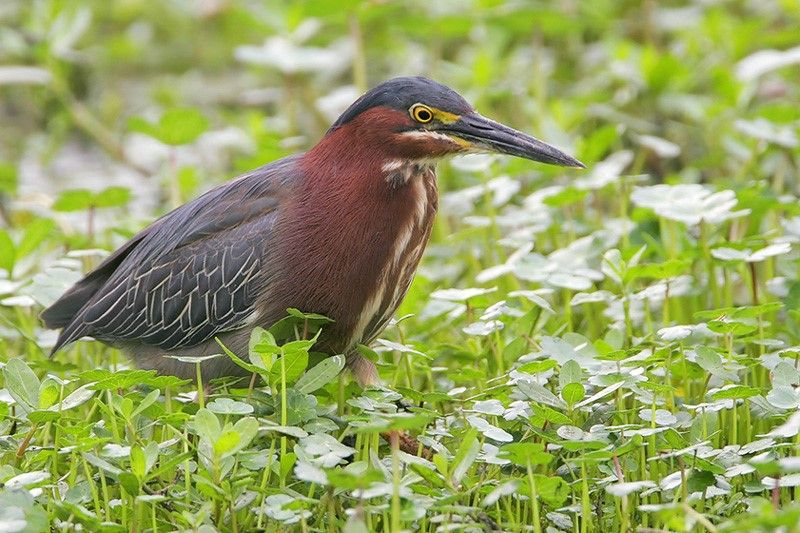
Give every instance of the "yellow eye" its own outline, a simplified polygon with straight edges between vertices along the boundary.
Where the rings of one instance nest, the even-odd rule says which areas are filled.
[[[426,106],[422,104],[415,104],[409,110],[411,115],[417,122],[424,123],[428,123],[433,119],[434,115],[432,110]]]

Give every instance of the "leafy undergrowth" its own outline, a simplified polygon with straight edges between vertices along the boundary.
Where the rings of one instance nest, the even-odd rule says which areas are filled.
[[[313,337],[278,345],[270,331],[254,330],[248,355],[221,352],[260,377],[240,382],[225,381],[206,387],[128,367],[111,349],[86,341],[51,361],[30,341],[27,356],[6,362],[0,409],[3,524],[27,524],[32,531],[50,519],[56,528],[79,524],[91,530],[140,530],[176,527],[244,531],[254,527],[360,531],[373,530],[525,529],[560,531],[626,530],[635,526],[677,530],[745,531],[794,524],[800,519],[793,488],[800,484],[800,419],[797,256],[792,245],[799,240],[800,218],[783,218],[798,209],[796,199],[757,200],[766,225],[763,234],[742,236],[742,223],[755,208],[729,191],[712,193],[703,186],[628,186],[624,177],[597,189],[556,187],[533,193],[521,203],[532,212],[556,213],[552,205],[579,198],[568,231],[537,232],[552,250],[542,254],[508,236],[493,248],[498,263],[476,274],[483,288],[443,289],[428,294],[421,279],[405,307],[419,311],[391,326],[386,339],[361,351],[377,362],[385,386],[361,391],[346,375],[344,357],[322,358],[313,352]],[[591,229],[597,213],[582,207],[620,200],[633,206],[632,221]],[[323,318],[294,311],[272,331],[309,332],[326,325]],[[18,334],[33,336],[35,307],[17,295],[3,302],[16,308]],[[383,437],[394,429],[416,435],[422,446],[416,456],[390,447]],[[439,253],[426,264],[426,272],[447,267],[454,259]],[[499,232],[504,212],[487,222]],[[200,359],[182,358],[183,364],[199,366]]]
[[[797,531],[800,517],[800,251],[797,31],[800,15],[791,2],[685,2],[679,8],[656,2],[473,2],[470,10],[455,2],[271,2],[143,2],[6,0],[0,10],[0,61],[16,66],[0,68],[1,123],[0,177],[0,531],[368,531],[703,532]],[[342,356],[324,358],[313,351],[313,332],[327,326],[324,318],[296,310],[270,331],[255,329],[248,354],[219,351],[253,372],[255,379],[188,382],[134,368],[118,351],[85,339],[49,358],[56,332],[43,330],[37,315],[72,283],[153,218],[225,178],[311,145],[370,81],[419,71],[461,90],[480,112],[563,146],[589,166],[587,171],[565,171],[514,159],[475,155],[440,164],[441,209],[421,269],[394,322],[363,354],[377,362],[383,386],[364,390],[353,383]],[[421,444],[416,454],[392,446],[392,431],[403,431]],[[186,357],[180,363],[196,369],[202,361]]]

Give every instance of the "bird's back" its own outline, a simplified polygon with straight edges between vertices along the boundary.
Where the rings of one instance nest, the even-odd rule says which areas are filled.
[[[272,163],[218,187],[167,214],[137,234],[69,290],[41,315],[46,327],[63,328],[53,352],[84,335],[115,343],[133,341],[161,347],[166,350],[198,344],[221,332],[243,326],[251,313],[264,269],[263,260],[282,198],[300,176],[296,156]]]

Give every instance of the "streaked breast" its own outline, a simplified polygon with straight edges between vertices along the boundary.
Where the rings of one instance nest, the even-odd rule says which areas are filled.
[[[405,192],[410,200],[411,212],[405,217],[392,245],[390,257],[386,263],[372,292],[366,302],[354,329],[350,344],[369,343],[382,331],[402,301],[409,288],[428,241],[438,205],[438,195],[435,172],[432,166],[409,164],[396,169],[396,179],[404,179],[405,183],[394,185],[406,188]]]

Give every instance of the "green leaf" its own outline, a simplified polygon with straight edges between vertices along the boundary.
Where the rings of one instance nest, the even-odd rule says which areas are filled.
[[[131,191],[127,187],[117,186],[113,186],[105,189],[94,195],[93,204],[97,207],[119,207],[129,204],[131,197]]]
[[[112,398],[112,403],[114,407],[126,420],[130,420],[134,407],[133,402],[131,398],[123,397],[119,395],[113,395]]]
[[[336,488],[350,490],[368,487],[371,483],[383,481],[384,479],[380,472],[371,469],[367,470],[360,468],[356,473],[355,468],[349,468],[338,468],[327,470],[326,471],[330,485]],[[361,464],[351,463],[348,467],[364,465],[366,468],[366,463],[359,463]]]
[[[203,408],[198,410],[194,417],[194,428],[197,434],[211,443],[215,443],[221,432],[221,427],[217,416],[206,408]]]
[[[207,409],[217,414],[224,415],[243,415],[252,413],[254,410],[253,406],[246,403],[227,398],[217,398],[206,405]]]
[[[304,313],[299,310],[295,308],[288,308],[287,312],[290,316],[310,321],[324,323],[331,323],[335,321],[323,315],[315,313]]]
[[[698,471],[692,471],[687,481],[687,489],[689,494],[696,492],[704,492],[707,488],[716,485],[716,480],[714,475],[712,472],[705,470],[700,470]]]
[[[542,443],[521,442],[507,444],[502,446],[498,455],[503,458],[507,459],[518,466],[526,467],[530,464],[532,466],[549,464],[553,459],[553,455],[545,451]]]
[[[155,138],[165,144],[176,146],[190,143],[196,140],[208,127],[208,121],[197,109],[187,108],[174,108],[167,111],[162,115],[157,124],[153,124],[139,117],[135,117],[129,121],[129,129],[143,133]]]
[[[433,418],[433,415],[426,413],[408,413],[403,412],[399,413],[382,415],[388,420],[387,429],[398,430],[415,430],[424,431],[424,428],[430,424]]]
[[[38,409],[39,403],[39,394],[40,382],[33,371],[30,368],[21,358],[13,358],[8,361],[3,369],[3,373],[5,381],[5,386],[12,397],[17,403],[19,408],[26,414]]]
[[[113,372],[103,369],[94,369],[80,373],[80,378],[85,381],[92,381],[97,382],[92,385],[93,390],[108,390],[125,389],[137,386],[144,386],[158,388],[163,390],[169,387],[175,387],[189,383],[191,381],[186,379],[181,379],[175,376],[161,375],[156,375],[156,371],[152,370],[120,370]]]
[[[559,444],[566,450],[572,452],[577,452],[579,451],[584,452],[587,450],[598,450],[606,447],[607,443],[603,441],[595,440],[589,440],[567,441],[559,441]]]
[[[293,383],[301,376],[308,364],[308,351],[295,350],[286,353],[276,361],[271,370],[270,374],[272,382],[280,383],[283,375],[287,384]]]
[[[718,391],[712,394],[712,400],[737,399],[743,399],[758,395],[762,392],[759,388],[740,385],[737,385]]]
[[[701,311],[694,313],[694,318],[698,320],[712,320],[724,318],[734,320],[748,318],[753,318],[778,311],[783,307],[783,303],[779,302],[770,302],[753,306],[730,307]]]
[[[38,398],[39,396],[38,407],[40,409],[48,409],[58,401],[60,394],[60,390],[61,388],[53,379],[46,377],[41,383],[39,387]]]
[[[470,429],[462,438],[459,446],[459,450],[453,462],[451,478],[454,485],[458,485],[461,481],[478,456],[481,446],[480,442],[477,437],[478,431],[474,429]]]
[[[267,372],[260,372],[263,376],[271,370],[281,351],[280,347],[277,344],[275,337],[268,331],[260,327],[255,327],[251,333],[249,344],[248,355],[252,364]]]
[[[622,284],[625,277],[625,273],[627,266],[623,259],[619,249],[611,249],[605,252],[601,265],[601,269],[604,274],[618,284]]]
[[[295,352],[308,352],[313,346],[316,342],[321,332],[322,331],[317,331],[313,338],[307,339],[296,340],[288,342],[282,346],[282,352],[285,354]]]
[[[253,354],[273,354],[280,353],[280,349],[273,334],[261,327],[255,327],[251,332],[249,343],[249,349],[251,360],[253,360]],[[255,364],[260,364],[256,361],[251,361]]]
[[[625,274],[625,281],[628,282],[641,278],[660,279],[666,279],[675,277],[687,271],[692,262],[687,259],[673,259],[657,264],[653,263],[630,266]]]
[[[232,430],[228,430],[223,432],[220,436],[214,443],[213,447],[215,455],[222,456],[233,451],[240,441],[241,437],[238,432]]]
[[[561,396],[568,405],[572,406],[581,401],[585,396],[585,390],[582,384],[578,383],[570,383],[564,387],[561,392]]]
[[[107,473],[117,476],[121,473],[120,469],[107,461],[89,452],[85,452],[83,456],[87,461],[89,463],[101,470]]]
[[[132,412],[130,418],[132,419],[144,411],[158,399],[160,395],[160,389],[155,389],[149,393],[142,400],[136,408]]]
[[[52,206],[52,210],[60,212],[70,212],[86,210],[92,207],[94,198],[92,192],[87,189],[70,189],[61,193]]]
[[[517,337],[506,345],[503,350],[503,358],[507,361],[515,361],[528,352],[529,341],[523,337]]]
[[[159,140],[167,144],[174,145],[186,144],[195,141],[208,127],[208,121],[198,110],[190,108],[183,109],[171,109],[162,115],[159,122]]]
[[[239,434],[240,438],[236,451],[240,450],[248,446],[258,433],[259,427],[258,421],[253,417],[247,417],[239,420],[234,424],[233,429]]]
[[[286,455],[282,455],[279,460],[280,476],[281,479],[285,479],[289,472],[291,472],[297,459],[296,453],[287,453]]]
[[[635,435],[628,439],[614,449],[614,455],[621,456],[638,449],[642,444],[644,438],[640,435]]]
[[[143,449],[145,460],[145,475],[149,472],[156,463],[158,459],[160,451],[158,443],[154,441],[149,441]]]
[[[432,487],[443,488],[445,487],[445,479],[437,472],[428,468],[428,467],[412,463],[409,466],[413,472],[414,472],[424,479],[426,483]]]
[[[425,402],[429,403],[442,402],[450,402],[453,398],[451,396],[443,392],[437,392],[421,391],[404,387],[397,386],[393,389],[402,395],[407,399],[417,403],[421,403]]]
[[[267,379],[269,376],[269,372],[262,367],[254,364],[247,363],[241,359],[222,343],[218,337],[214,339],[223,351],[234,363],[250,372],[261,375]]]
[[[95,394],[97,392],[91,389],[92,384],[87,384],[80,387],[71,393],[59,403],[51,406],[48,410],[55,411],[65,411],[79,406],[91,399]]]
[[[532,419],[534,418],[538,418],[545,422],[556,425],[567,425],[572,424],[572,420],[566,415],[543,404],[534,404],[531,405],[533,413]]]
[[[572,187],[568,187],[555,194],[546,197],[543,201],[546,205],[553,207],[561,207],[579,202],[585,198],[589,191]]]
[[[287,389],[287,425],[298,425],[310,421],[317,417],[316,407],[317,405],[317,400],[315,396],[309,394],[305,394],[300,392],[294,388]],[[281,407],[280,400],[275,408],[279,410]]]
[[[131,447],[130,454],[131,469],[134,475],[140,480],[144,479],[146,472],[146,461],[144,452],[139,444]]]
[[[567,385],[573,383],[580,383],[582,379],[582,370],[579,364],[573,359],[569,359],[561,368],[559,374],[559,385],[562,389]]]
[[[558,408],[566,407],[566,404],[549,390],[537,383],[526,381],[519,381],[516,385],[519,390],[532,401]]]
[[[721,356],[713,349],[707,346],[699,346],[695,349],[697,354],[696,363],[703,369],[715,376],[726,381],[738,381],[738,375],[734,372],[728,370],[724,368]]]
[[[755,332],[758,326],[754,323],[746,323],[738,321],[732,321],[725,319],[727,320],[712,320],[707,323],[708,328],[715,333],[726,334],[731,334],[735,336],[742,336]]]
[[[15,246],[10,236],[6,230],[0,228],[0,269],[6,270],[10,277],[13,272],[16,256]]]
[[[570,489],[568,484],[560,477],[553,477],[537,474],[534,477],[538,496],[547,504],[552,507],[561,507],[570,495]]]
[[[519,367],[518,370],[520,372],[534,375],[551,370],[557,367],[558,363],[552,359],[546,359],[539,361],[532,361],[524,364]]]
[[[140,491],[140,483],[138,478],[133,474],[129,472],[123,472],[119,474],[119,481],[121,486],[129,495],[133,496],[137,496]]]
[[[0,193],[12,193],[16,191],[18,178],[17,173],[17,169],[15,165],[1,161],[0,164]]]
[[[295,388],[302,393],[310,393],[322,387],[336,378],[344,367],[346,361],[344,355],[336,355],[323,360],[303,374],[296,382]]]
[[[682,456],[687,463],[695,468],[720,475],[724,474],[725,468],[716,463],[699,457],[695,455],[686,454]]]
[[[52,422],[60,418],[60,413],[49,410],[37,410],[31,412],[27,415],[29,420],[34,423],[38,424],[42,424],[48,422]]]
[[[26,225],[23,235],[17,247],[16,255],[18,259],[25,257],[38,248],[44,240],[51,236],[56,229],[54,221],[48,218],[37,218]],[[1,249],[0,251],[0,257],[4,257]]]

